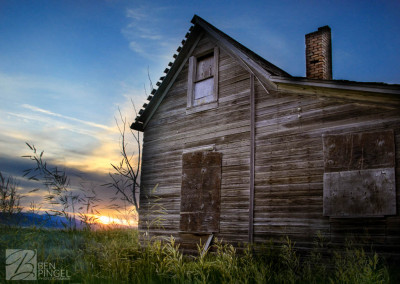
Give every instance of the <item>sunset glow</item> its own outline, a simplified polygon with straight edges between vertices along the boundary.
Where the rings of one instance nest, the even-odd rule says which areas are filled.
[[[98,218],[98,222],[104,225],[115,225],[130,226],[134,226],[136,225],[136,221],[132,219],[133,220],[122,219],[121,217],[121,219],[108,216],[101,216],[99,217]]]

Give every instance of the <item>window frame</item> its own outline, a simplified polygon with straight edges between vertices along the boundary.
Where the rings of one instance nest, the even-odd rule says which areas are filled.
[[[208,50],[197,54],[192,55],[189,59],[188,85],[187,98],[187,113],[197,112],[209,109],[216,108],[218,105],[218,89],[219,57],[219,50],[218,46]],[[198,105],[194,105],[194,99],[195,93],[194,93],[196,81],[197,64],[198,58],[205,57],[213,53],[214,61],[214,74],[213,97],[212,101],[204,103]],[[198,81],[201,82],[202,80]]]

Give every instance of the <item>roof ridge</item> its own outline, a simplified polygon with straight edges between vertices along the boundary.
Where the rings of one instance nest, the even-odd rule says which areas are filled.
[[[155,106],[157,107],[157,103],[154,99],[160,100],[157,95],[160,89],[164,90],[166,81],[170,82],[173,75],[171,75],[171,70],[175,71],[180,68],[176,66],[176,62],[182,63],[182,56],[179,56],[183,53],[187,55],[189,51],[187,47],[187,42],[190,40],[193,45],[194,41],[191,35],[198,32],[199,34],[203,31],[207,32],[207,28],[210,29],[220,37],[227,41],[232,46],[240,52],[244,53],[246,57],[251,60],[262,69],[265,75],[269,75],[287,77],[292,77],[288,73],[266,60],[240,43],[205,20],[199,16],[195,14],[191,21],[192,24],[185,36],[185,39],[181,41],[181,45],[177,49],[177,54],[173,54],[174,61],[169,63],[167,68],[164,71],[165,75],[160,77],[156,84],[157,88],[153,88],[150,95],[147,97],[148,103],[144,103],[142,107],[139,111],[134,123],[132,123],[131,128],[143,130],[145,126],[146,116],[147,110]]]
[[[230,36],[217,28],[199,16],[195,14],[191,21],[192,24],[200,24],[202,23],[208,26],[225,38],[232,44],[243,52],[252,57],[255,62],[262,66],[265,70],[273,73],[272,75],[276,76],[289,77],[293,77],[289,73],[278,67],[253,51],[248,48]]]

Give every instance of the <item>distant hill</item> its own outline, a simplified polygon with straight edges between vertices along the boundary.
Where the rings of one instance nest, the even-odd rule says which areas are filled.
[[[52,216],[45,214],[27,213],[23,212],[16,214],[11,215],[2,213],[0,211],[0,224],[12,226],[27,227],[33,227],[33,226],[45,228],[63,229],[64,227],[63,223],[68,225],[68,221],[65,217],[57,216]],[[76,228],[79,229],[83,228],[85,226],[79,220],[75,220]]]

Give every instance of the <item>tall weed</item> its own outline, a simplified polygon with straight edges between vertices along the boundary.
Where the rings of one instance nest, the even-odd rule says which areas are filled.
[[[185,255],[176,240],[172,237],[165,239],[152,239],[145,245],[141,245],[139,231],[131,229],[114,229],[94,231],[53,230],[12,228],[0,227],[0,267],[5,267],[4,250],[8,248],[36,249],[38,253],[38,261],[52,262],[58,267],[67,269],[72,276],[71,281],[83,283],[389,283],[389,272],[377,254],[370,254],[349,244],[341,251],[336,250],[329,258],[320,252],[328,250],[321,235],[317,238],[312,251],[306,256],[299,254],[294,243],[289,238],[285,238],[283,243],[275,244],[272,241],[266,244],[237,248],[220,240],[216,240],[208,252],[203,254],[204,245],[198,244],[198,255],[194,256]],[[0,272],[0,279],[5,279],[4,268]]]
[[[389,276],[388,269],[381,264],[377,254],[367,255],[362,248],[353,248],[351,244],[348,244],[343,252],[334,251],[334,275],[330,279],[331,283],[389,283]]]

